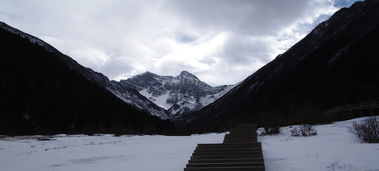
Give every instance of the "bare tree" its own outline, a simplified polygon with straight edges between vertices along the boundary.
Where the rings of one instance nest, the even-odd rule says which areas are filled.
[[[270,135],[280,134],[281,132],[281,131],[280,127],[264,127],[264,129],[259,135],[259,136]]]
[[[367,143],[379,143],[379,123],[375,117],[371,118],[369,118],[361,122],[353,122],[353,123],[352,127],[349,128],[349,132],[353,134],[356,137],[362,142]]]
[[[304,124],[306,125],[303,125],[299,127],[295,127],[292,129],[291,130],[291,136],[312,136],[317,135],[317,131],[314,129],[312,125]]]

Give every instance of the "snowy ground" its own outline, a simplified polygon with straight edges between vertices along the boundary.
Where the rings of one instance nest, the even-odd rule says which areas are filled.
[[[109,170],[116,171],[175,171],[182,170],[187,162],[197,143],[201,142],[210,143],[222,142],[223,134],[208,134],[206,135],[182,136],[127,136],[115,137],[111,135],[93,136],[86,136],[82,135],[74,136],[58,136],[52,141],[39,141],[35,139],[27,139],[17,140],[13,139],[5,140],[0,140],[0,170],[3,171],[64,171],[68,170],[73,171],[105,171]]]
[[[359,143],[348,131],[348,127],[351,127],[353,121],[360,121],[366,118],[359,118],[357,119],[339,122],[332,124],[314,126],[318,134],[319,135],[307,137],[290,137],[290,127],[286,127],[282,128],[283,134],[281,135],[259,137],[258,141],[262,142],[263,151],[265,160],[266,170],[271,171],[279,170],[280,171],[319,171],[323,170],[332,171],[379,171],[379,144],[367,144]]]
[[[111,135],[92,136],[78,135],[74,136],[58,135],[53,137],[52,141],[40,141],[35,137],[26,137],[0,138],[0,171],[53,171],[62,170],[79,171],[83,170],[100,171],[110,170],[115,171],[123,170],[140,171],[179,171],[183,169],[195,147],[197,143],[217,143],[222,142],[224,134],[207,134],[203,135],[183,136],[127,136],[115,137]],[[262,141],[265,164],[268,171],[284,171],[341,170],[345,171],[354,170],[379,171],[379,144],[361,144],[348,133],[347,127],[351,126],[352,120],[332,124],[315,126],[319,135],[311,137],[290,137],[288,127],[283,128],[283,134],[272,136],[259,137],[258,141]]]

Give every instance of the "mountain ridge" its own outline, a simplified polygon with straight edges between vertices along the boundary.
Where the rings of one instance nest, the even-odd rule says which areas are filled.
[[[212,87],[201,80],[193,74],[187,71],[182,71],[179,75],[175,76],[161,76],[148,71],[147,72],[137,75],[126,80],[121,80],[120,83],[126,85],[133,87],[137,90],[143,95],[150,100],[160,106],[166,109],[175,115],[175,114],[179,114],[186,113],[196,110],[198,110],[207,105],[211,103],[223,95],[234,86],[228,85],[224,85]]]

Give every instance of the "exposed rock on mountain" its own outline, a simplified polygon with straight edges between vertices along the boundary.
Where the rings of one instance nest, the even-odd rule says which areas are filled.
[[[149,72],[144,73],[133,77],[126,80],[121,80],[119,84],[129,87],[133,87],[146,97],[156,104],[168,110],[174,114],[180,114],[201,109],[203,107],[213,102],[217,99],[223,95],[233,87],[225,85],[221,86],[213,87],[205,83],[200,80],[194,75],[186,71],[182,71],[179,75],[175,77],[171,76],[160,76],[156,74]]]

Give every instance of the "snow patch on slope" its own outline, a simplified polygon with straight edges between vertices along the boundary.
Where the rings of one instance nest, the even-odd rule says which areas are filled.
[[[169,99],[169,95],[168,93],[159,95],[160,96],[153,96],[153,94],[148,92],[147,89],[143,89],[145,90],[139,91],[139,93],[147,98],[157,105],[167,110],[168,109],[172,106],[172,104],[168,104],[167,101],[168,97]]]
[[[203,106],[207,106],[207,105],[212,103],[227,93],[237,85],[232,85],[225,88],[225,89],[215,94],[208,95],[200,99],[200,101],[202,105]]]
[[[147,99],[137,91],[131,88],[114,81],[112,81],[108,84],[107,85],[107,89],[119,98],[125,102],[134,106],[140,109],[140,110],[144,110],[148,112],[152,115],[160,117],[162,119],[172,119],[171,113],[170,113],[166,110],[162,108],[161,108],[149,100]]]

